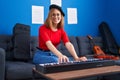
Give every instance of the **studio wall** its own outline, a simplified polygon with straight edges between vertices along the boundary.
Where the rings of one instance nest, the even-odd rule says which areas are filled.
[[[118,28],[120,31],[120,25],[119,21],[120,17],[120,10],[119,5],[120,1],[118,0],[82,0],[62,0],[62,8],[65,13],[65,27],[64,25],[65,30],[69,36],[85,36],[89,34],[90,34],[93,36],[97,36],[100,34],[98,28],[99,24],[103,21],[105,21],[109,24],[112,31],[115,36],[115,38],[120,45],[120,40],[119,36],[120,32],[119,33]],[[50,2],[50,0],[11,0],[1,0],[0,3],[0,11],[1,9],[0,16],[0,34],[7,34],[11,35],[12,34],[12,30],[13,28],[16,23],[21,23],[26,24],[31,26],[31,35],[38,35],[38,28],[43,24],[32,24],[32,5],[40,6],[44,6],[44,21],[46,18],[48,13]],[[67,8],[77,8],[77,15],[78,23],[76,24],[68,24],[67,17]],[[113,11],[115,12],[112,12]]]

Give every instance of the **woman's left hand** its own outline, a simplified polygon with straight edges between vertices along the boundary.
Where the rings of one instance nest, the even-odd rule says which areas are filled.
[[[87,58],[85,57],[78,57],[78,58],[74,60],[76,61],[87,61]]]

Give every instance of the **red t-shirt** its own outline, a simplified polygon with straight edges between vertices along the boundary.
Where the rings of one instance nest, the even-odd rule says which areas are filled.
[[[58,31],[53,31],[49,28],[46,27],[46,25],[42,25],[39,29],[39,48],[43,49],[44,50],[48,50],[48,49],[46,45],[46,41],[51,41],[54,46],[57,47],[57,46],[60,42],[62,40],[64,44],[69,41],[69,39],[66,33],[62,28],[57,30]]]

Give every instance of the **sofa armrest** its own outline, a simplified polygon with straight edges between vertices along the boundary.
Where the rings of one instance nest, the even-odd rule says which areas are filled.
[[[5,75],[5,50],[2,48],[0,48],[0,80],[6,80],[4,79]]]

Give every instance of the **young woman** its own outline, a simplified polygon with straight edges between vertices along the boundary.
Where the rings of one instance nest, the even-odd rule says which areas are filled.
[[[74,60],[78,61],[80,60],[85,61],[88,59],[85,57],[78,57],[74,48],[74,47],[69,40],[68,35],[67,37],[66,31],[65,33],[63,26],[64,28],[64,17],[65,15],[60,6],[53,4],[51,5],[50,5],[49,9],[49,13],[47,18],[45,22],[41,27],[40,25],[39,32],[39,43],[38,50],[35,54],[33,60],[34,63],[37,64],[58,62],[59,63],[64,62],[68,62],[69,60],[69,58],[63,54],[56,48],[57,46],[60,42],[62,40],[65,46],[73,57],[74,59]]]

